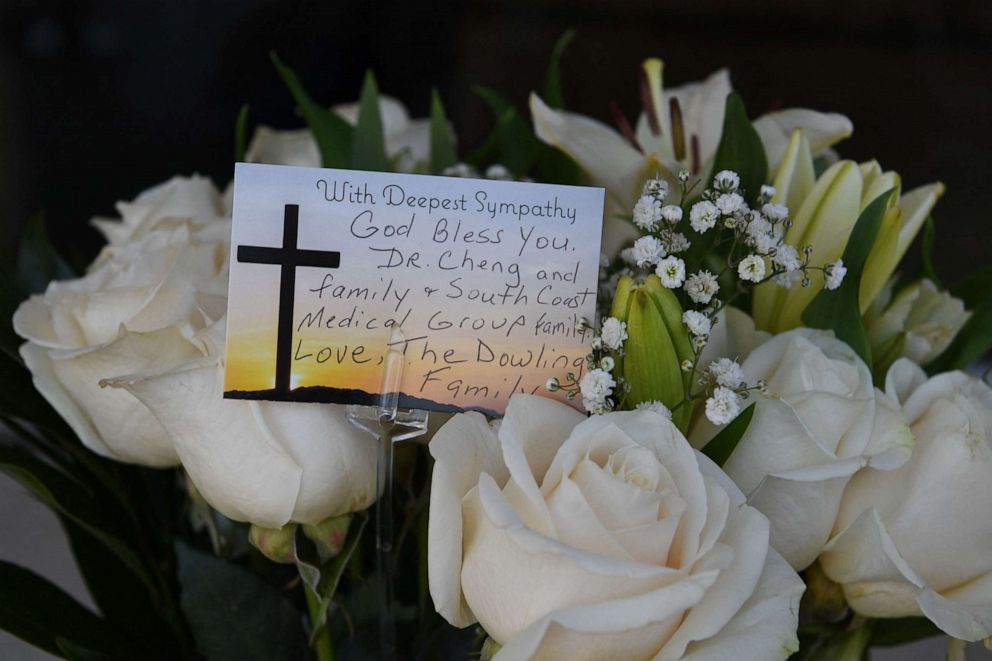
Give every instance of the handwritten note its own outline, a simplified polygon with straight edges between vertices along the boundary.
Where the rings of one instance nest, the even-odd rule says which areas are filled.
[[[604,190],[596,188],[238,163],[236,167],[228,319],[225,398],[370,404],[379,392],[392,328],[403,330],[405,359],[400,406],[438,410],[479,410],[492,414],[501,413],[512,393],[543,393],[548,377],[582,376],[590,337],[577,322],[595,316]]]

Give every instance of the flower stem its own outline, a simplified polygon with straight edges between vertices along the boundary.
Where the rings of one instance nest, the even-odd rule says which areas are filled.
[[[313,593],[310,587],[304,582],[304,590],[311,621],[314,627],[320,627],[313,639],[313,646],[317,656],[318,661],[334,661],[335,655],[330,630],[325,621],[322,623],[321,601],[317,595]]]

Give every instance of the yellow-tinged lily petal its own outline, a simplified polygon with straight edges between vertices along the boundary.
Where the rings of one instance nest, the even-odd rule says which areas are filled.
[[[783,158],[792,132],[797,128],[803,128],[807,135],[812,153],[815,154],[849,137],[853,132],[853,125],[847,117],[838,113],[825,113],[803,108],[794,108],[766,114],[753,122],[754,127],[758,133],[764,146],[769,166],[769,172],[774,172]]]
[[[897,206],[887,209],[883,217],[874,243],[867,259],[859,290],[859,306],[862,314],[868,309],[875,298],[897,266],[899,259],[897,252],[898,238],[902,223],[902,216],[901,209]]]
[[[898,213],[891,215],[891,210],[887,212],[867,262],[860,289],[860,306],[863,313],[879,293],[887,280],[891,277],[927,217],[945,189],[942,183],[936,182],[915,189],[900,197],[898,203]],[[884,192],[884,186],[880,186],[879,193]]]
[[[910,245],[938,200],[944,194],[945,188],[944,183],[936,182],[919,187],[907,193],[900,198],[899,203],[903,215],[897,250],[897,260],[901,259]]]
[[[785,241],[799,247],[811,244],[813,248],[810,263],[820,265],[838,259],[841,255],[851,231],[858,217],[862,188],[861,174],[855,162],[841,160],[824,172],[794,217],[794,224],[786,234]],[[811,287],[794,286],[788,289],[763,285],[755,290],[755,322],[762,329],[778,333],[800,326],[802,311],[822,288],[822,280],[814,281]]]
[[[879,196],[888,191],[895,191],[895,195],[891,199],[893,200],[893,204],[898,200],[901,193],[901,179],[897,173],[889,171],[880,174],[868,180],[863,180],[863,188],[860,209],[862,211]]]
[[[875,159],[859,164],[859,166],[865,186],[870,185],[875,178],[882,174],[883,171],[879,162]]]
[[[772,200],[774,203],[783,204],[793,211],[797,211],[803,201],[814,187],[816,179],[812,156],[808,139],[803,129],[794,129],[791,136],[780,165],[773,181],[776,193]]]

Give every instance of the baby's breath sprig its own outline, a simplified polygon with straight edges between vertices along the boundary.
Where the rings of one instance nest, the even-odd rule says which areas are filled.
[[[701,183],[686,171],[678,173],[678,189],[671,191],[667,180],[657,177],[646,180],[630,219],[642,234],[621,253],[618,268],[601,270],[601,293],[611,298],[621,276],[644,277],[653,272],[663,286],[675,292],[684,311],[682,321],[689,335],[693,356],[679,367],[689,373],[684,400],[671,406],[673,410],[705,398],[705,415],[716,424],[725,424],[739,413],[741,401],[762,387],[731,377],[737,375],[741,365],[727,357],[715,360],[700,373],[699,359],[723,308],[753,287],[769,282],[788,288],[798,284],[811,287],[814,272],[822,273],[825,288],[836,289],[842,282],[846,269],[842,261],[812,266],[813,246],[795,246],[784,241],[792,222],[787,206],[775,202],[776,188],[764,184],[754,198],[755,209],[749,205],[738,174],[728,169],[715,173],[711,184],[689,204],[693,189]],[[588,410],[603,411],[624,405],[623,394],[630,387],[604,372],[601,355],[603,338],[614,333],[606,324],[620,321],[607,318],[599,335],[595,336],[588,362],[590,369],[580,383],[573,384],[573,397],[581,393]],[[722,262],[689,260],[690,236],[697,236],[716,233],[709,242],[722,257]]]
[[[546,387],[550,392],[563,391],[569,401],[581,396],[583,405],[589,413],[600,414],[616,409],[629,388],[622,377],[615,377],[612,373],[616,365],[615,356],[623,356],[623,345],[627,338],[626,323],[613,317],[606,317],[597,332],[587,320],[581,318],[576,325],[576,330],[583,333],[592,332],[591,351],[586,357],[586,371],[580,378],[573,372],[569,372],[564,383],[552,376],[547,382]]]

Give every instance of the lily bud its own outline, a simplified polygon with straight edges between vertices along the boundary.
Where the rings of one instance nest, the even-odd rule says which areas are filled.
[[[864,316],[866,328],[874,360],[875,374],[885,374],[892,363],[900,357],[906,357],[918,364],[925,365],[941,354],[948,346],[970,316],[961,300],[953,297],[946,291],[940,291],[932,281],[924,279],[905,287],[893,296],[894,280],[890,280],[876,298]]]
[[[688,332],[682,320],[683,310],[672,291],[664,287],[657,275],[651,275],[638,284],[629,276],[622,277],[618,283],[612,307],[611,315],[627,323],[627,337],[622,355],[615,356],[614,376],[625,380],[629,387],[624,400],[624,408],[632,408],[642,402],[659,401],[673,411],[673,422],[684,431],[688,424],[692,407],[681,406],[689,386],[690,375],[680,368],[685,360],[693,361],[694,357]]]
[[[290,523],[281,528],[275,529],[252,525],[249,532],[249,542],[269,559],[278,563],[291,564],[295,561],[294,544],[294,538],[296,530],[296,524]]]
[[[303,525],[303,533],[316,544],[321,557],[324,561],[338,555],[342,550],[348,531],[351,519],[351,514],[328,518],[315,525]]]

